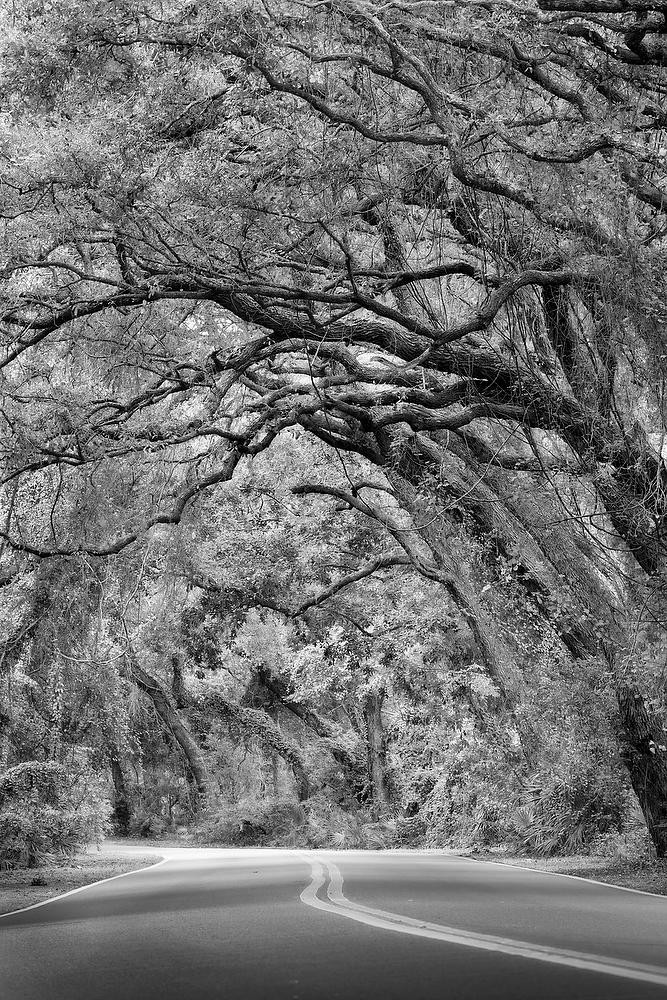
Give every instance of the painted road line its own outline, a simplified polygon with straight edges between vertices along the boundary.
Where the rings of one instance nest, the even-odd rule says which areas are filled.
[[[621,978],[667,986],[667,968],[623,961],[601,956],[458,929],[366,906],[350,901],[343,893],[343,877],[337,865],[326,859],[315,860],[302,855],[311,867],[311,882],[302,892],[300,898],[306,905],[377,928],[468,947],[609,975]],[[318,892],[327,883],[327,901],[320,899]]]
[[[117,874],[76,888],[31,905],[4,913],[0,913],[0,920],[39,908],[79,893],[99,885],[125,877],[154,869],[168,862],[170,859],[165,857],[160,861],[142,868]]]

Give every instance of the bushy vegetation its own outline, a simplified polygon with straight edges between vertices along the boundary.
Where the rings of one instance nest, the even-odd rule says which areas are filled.
[[[267,799],[260,801],[251,798],[235,803],[221,803],[215,810],[202,818],[195,829],[196,841],[206,844],[222,846],[246,846],[250,844],[264,844],[274,846],[297,846],[306,837],[305,832],[307,818],[304,808],[297,802],[287,799]]]
[[[326,796],[319,794],[302,805],[291,800],[279,799],[258,801],[249,797],[245,802],[223,803],[212,813],[202,817],[193,830],[194,842],[215,846],[262,846],[293,848],[367,849],[374,850],[406,845],[421,846],[424,837],[405,836],[406,826],[395,819],[375,820],[368,809],[347,810],[335,805]]]
[[[591,770],[587,772],[578,771],[567,774],[551,773],[543,776],[543,784],[530,787],[525,791],[522,804],[513,811],[512,822],[516,831],[518,847],[522,852],[539,855],[585,853],[593,846],[599,846],[611,834],[620,835],[630,821],[630,807],[628,790],[615,774]]]
[[[64,766],[48,761],[33,761],[16,765],[0,775],[0,867],[34,867],[49,859],[74,853],[77,849],[94,841],[101,841],[109,830],[108,818],[110,805],[102,787],[82,787]]]

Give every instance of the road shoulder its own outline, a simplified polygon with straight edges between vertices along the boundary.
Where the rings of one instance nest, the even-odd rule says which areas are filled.
[[[99,852],[94,848],[61,862],[44,865],[38,868],[0,871],[0,914],[6,913],[42,902],[70,891],[118,875],[148,867],[160,861],[162,857],[158,852],[152,853],[139,852],[135,854],[105,850]],[[35,879],[43,883],[36,885],[31,884]]]
[[[475,853],[470,855],[476,860],[538,870],[554,874],[560,874],[597,881],[614,886],[638,891],[667,896],[667,860],[641,860],[617,859],[600,856],[579,856],[547,858],[520,856],[509,856],[492,853]]]

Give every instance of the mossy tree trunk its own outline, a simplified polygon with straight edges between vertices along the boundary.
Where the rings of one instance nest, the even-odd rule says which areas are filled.
[[[386,696],[386,690],[382,687],[369,692],[364,699],[363,712],[366,729],[366,734],[368,761],[368,771],[371,790],[373,810],[377,818],[385,814],[391,809],[391,791],[387,773],[387,754],[386,735],[382,715],[382,710]]]
[[[115,833],[124,836],[128,834],[132,813],[125,774],[118,753],[114,750],[110,750],[108,756],[113,786],[113,804],[112,819]]]
[[[181,749],[193,778],[197,792],[196,808],[200,808],[207,797],[211,785],[211,781],[207,766],[200,748],[191,733],[187,722],[180,713],[158,680],[142,668],[134,657],[130,663],[131,676],[139,688],[149,696],[158,716]]]
[[[620,687],[617,691],[621,728],[620,737],[622,758],[628,770],[631,782],[646,821],[649,832],[658,858],[667,857],[667,761],[666,736],[661,726],[648,712],[644,699],[637,690],[628,685]]]

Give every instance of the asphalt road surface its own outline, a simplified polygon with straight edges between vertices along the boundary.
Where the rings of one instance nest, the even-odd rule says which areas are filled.
[[[194,1000],[201,998],[291,1000],[314,998],[405,1000],[524,1000],[642,1000],[667,996],[667,899],[574,879],[433,853],[167,849],[160,865],[97,884],[0,919],[0,997],[4,1000]]]

